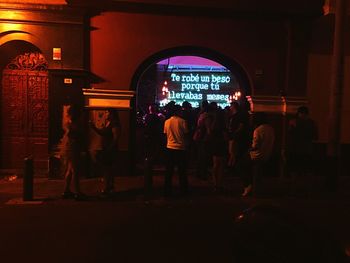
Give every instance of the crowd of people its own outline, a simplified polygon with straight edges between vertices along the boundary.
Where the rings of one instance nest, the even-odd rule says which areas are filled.
[[[251,115],[245,107],[240,105],[237,101],[232,102],[229,108],[222,109],[214,102],[203,101],[199,109],[192,109],[190,102],[184,102],[181,106],[171,102],[160,111],[156,104],[149,105],[149,111],[140,120],[145,130],[145,157],[147,161],[146,176],[150,178],[153,164],[161,152],[165,152],[166,157],[164,161],[166,169],[164,187],[165,196],[171,195],[171,180],[175,166],[177,166],[179,178],[180,192],[184,194],[188,193],[188,186],[187,171],[189,166],[195,169],[197,178],[204,180],[212,179],[214,192],[224,192],[223,177],[227,170],[242,177],[245,187],[242,195],[246,196],[253,193],[255,182],[254,178],[260,177],[265,163],[269,161],[273,153],[275,136],[272,126],[268,124],[265,113],[260,113]],[[164,144],[160,143],[164,135]]]
[[[252,114],[243,106],[236,101],[232,102],[229,107],[222,109],[214,102],[203,101],[200,108],[193,109],[190,103],[184,102],[181,106],[171,102],[161,109],[155,104],[149,105],[147,113],[142,115],[138,120],[144,131],[144,173],[146,195],[151,188],[154,164],[161,162],[165,166],[164,189],[164,197],[170,197],[173,191],[172,179],[176,167],[179,178],[180,193],[185,196],[189,191],[188,167],[194,168],[196,177],[201,180],[211,180],[213,192],[221,192],[225,190],[223,178],[226,172],[240,176],[244,187],[241,192],[243,197],[258,193],[266,166],[270,162],[275,150],[275,131],[264,112],[256,112]],[[73,105],[64,107],[63,122],[64,134],[60,144],[60,150],[65,169],[65,186],[62,198],[85,199],[80,190],[78,172],[80,153],[87,147],[92,160],[98,167],[99,173],[103,175],[104,183],[102,194],[107,195],[114,194],[114,169],[113,165],[117,159],[118,145],[121,127],[117,110],[106,109],[104,122],[97,127],[94,122],[89,121],[90,128],[98,138],[84,143],[82,111]],[[308,172],[312,159],[312,145],[317,136],[317,130],[315,125],[308,115],[308,108],[303,106],[298,109],[296,117],[290,120],[288,127],[286,157],[289,170],[293,175]]]

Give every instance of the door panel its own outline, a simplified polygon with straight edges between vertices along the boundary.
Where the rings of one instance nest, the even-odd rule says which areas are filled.
[[[40,60],[32,59],[43,55],[36,53],[22,55],[22,60],[14,59],[17,61],[21,61],[23,65],[13,69],[13,63],[3,71],[2,82],[1,128],[1,167],[9,169],[19,169],[23,167],[23,159],[28,156],[33,156],[35,168],[43,169],[47,169],[48,151],[48,75],[47,70],[32,66]]]

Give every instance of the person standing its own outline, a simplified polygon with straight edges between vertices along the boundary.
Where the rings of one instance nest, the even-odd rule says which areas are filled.
[[[166,136],[167,141],[166,144],[166,170],[164,186],[164,193],[165,197],[171,196],[172,192],[172,178],[174,171],[175,166],[177,166],[179,179],[180,190],[182,194],[187,194],[188,190],[188,181],[186,172],[187,152],[187,137],[189,132],[187,124],[185,120],[181,116],[181,108],[178,104],[174,106],[173,116],[166,120],[164,124],[164,133]]]
[[[254,126],[252,143],[247,158],[246,167],[248,171],[246,173],[244,182],[245,186],[242,196],[243,197],[247,196],[253,192],[257,195],[257,191],[260,191],[260,184],[262,179],[263,173],[264,168],[267,162],[271,159],[273,152],[275,140],[275,133],[273,128],[269,123],[268,125],[266,114],[263,112],[256,112],[253,116],[253,128]]]
[[[208,139],[207,129],[206,124],[208,118],[209,104],[206,100],[202,102],[201,109],[200,111],[197,119],[195,131],[194,130],[193,140],[196,146],[196,153],[197,157],[196,164],[196,177],[202,180],[207,180],[209,176],[209,167],[211,163],[211,157],[209,152]]]
[[[207,133],[207,139],[209,155],[211,156],[213,165],[212,168],[213,182],[214,186],[213,191],[216,192],[223,192],[223,179],[225,160],[227,153],[227,133],[225,125],[224,113],[223,110],[218,107],[216,102],[211,102],[209,105],[208,115],[205,121],[205,125]]]
[[[297,109],[296,117],[290,120],[288,125],[287,140],[287,156],[286,156],[288,172],[292,175],[293,183],[293,187],[296,188],[296,180],[298,176],[304,176],[307,174],[312,172],[313,154],[313,146],[314,142],[318,137],[318,133],[317,128],[315,123],[309,116],[309,110],[306,106],[302,106]]]
[[[315,124],[313,120],[309,117],[309,111],[306,106],[302,106],[297,109],[296,118],[291,119],[288,126],[287,147],[287,160],[289,163],[290,172],[300,174],[304,173],[310,170],[310,166],[312,162],[313,146],[313,142],[317,139],[318,135],[317,129]]]
[[[116,160],[118,152],[118,143],[121,131],[121,127],[118,112],[113,109],[109,109],[105,111],[105,120],[100,127],[96,127],[94,123],[90,121],[90,125],[100,138],[101,141],[100,148],[94,150],[93,157],[98,165],[101,169],[104,184],[102,192],[103,195],[109,195],[113,194],[114,190],[114,181],[113,166]]]
[[[80,159],[81,153],[83,149],[83,134],[81,129],[82,125],[81,120],[81,110],[78,106],[70,105],[65,105],[63,108],[63,117],[62,122],[63,126],[64,134],[59,147],[60,149],[60,154],[63,160],[65,168],[64,179],[65,177],[65,182],[64,191],[62,195],[62,199],[68,199],[73,198],[77,200],[81,200],[85,199],[85,195],[81,193],[80,188],[79,167],[80,163]],[[73,192],[71,189],[71,184],[73,181]]]
[[[145,194],[148,195],[150,194],[153,182],[153,172],[154,166],[159,160],[163,150],[164,146],[163,141],[164,141],[164,137],[162,129],[163,129],[163,121],[159,114],[156,104],[151,104],[148,108],[148,113],[145,115],[144,120],[144,164],[145,176],[144,180],[145,186]]]
[[[228,122],[227,125],[229,141],[228,144],[228,163],[227,161],[228,166],[233,168],[240,160],[245,153],[246,153],[249,148],[249,140],[248,117],[248,113],[242,110],[238,102],[235,101],[231,103],[229,110]]]

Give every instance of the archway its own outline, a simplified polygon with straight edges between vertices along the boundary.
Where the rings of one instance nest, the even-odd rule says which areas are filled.
[[[144,74],[150,67],[158,62],[171,57],[182,56],[195,56],[200,57],[217,62],[219,64],[220,64],[235,75],[240,86],[242,90],[244,90],[246,96],[251,95],[251,88],[250,81],[248,75],[242,66],[238,62],[233,59],[226,56],[216,51],[207,48],[191,46],[182,46],[180,47],[170,48],[159,52],[154,54],[143,61],[138,68],[135,73],[132,80],[131,85],[131,90],[137,91],[138,86],[139,82]]]
[[[18,170],[23,168],[23,159],[28,156],[33,156],[35,167],[41,169],[47,169],[48,157],[48,64],[41,52],[38,48],[27,42],[21,41],[11,41],[0,47],[0,54],[2,61],[0,66],[2,79],[1,84],[1,167],[3,169]]]
[[[193,108],[199,108],[202,101],[206,100],[210,102],[215,102],[222,108],[228,107],[233,100],[238,100],[242,107],[249,108],[246,97],[251,94],[250,82],[248,76],[241,65],[232,59],[212,50],[200,47],[184,46],[165,50],[155,54],[148,58],[141,64],[136,72],[132,81],[132,89],[136,91],[136,105],[134,115],[135,119],[135,137],[131,137],[130,145],[134,148],[136,162],[140,167],[143,154],[143,149],[142,128],[144,120],[144,116],[147,110],[147,106],[154,103],[161,107],[165,106],[168,102],[173,101],[177,104],[181,104],[185,101],[189,102]]]

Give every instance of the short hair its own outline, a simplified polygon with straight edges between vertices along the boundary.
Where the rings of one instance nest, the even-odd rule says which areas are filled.
[[[237,111],[240,109],[240,104],[236,101],[234,101],[229,104],[234,107]]]
[[[191,109],[192,107],[191,103],[190,103],[187,101],[183,101],[182,106],[184,109]]]
[[[207,100],[203,100],[201,104],[202,108],[207,108],[209,106],[209,102]]]
[[[176,104],[175,106],[174,104],[173,113],[173,114],[178,116],[181,115],[182,111],[182,107],[181,106]]]
[[[297,113],[308,114],[309,112],[309,111],[308,107],[304,106],[300,106],[299,108],[298,106]]]

